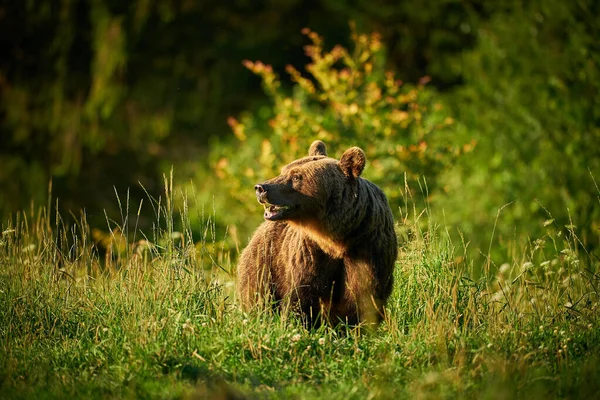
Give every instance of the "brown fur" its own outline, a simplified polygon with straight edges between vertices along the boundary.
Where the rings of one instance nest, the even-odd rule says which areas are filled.
[[[284,167],[280,175],[255,187],[259,202],[265,204],[265,221],[260,226],[243,252],[238,267],[238,292],[243,306],[247,309],[258,304],[273,301],[277,306],[300,311],[310,324],[318,315],[335,323],[341,321],[351,324],[380,321],[384,306],[392,290],[394,264],[397,256],[397,244],[392,214],[384,193],[374,184],[360,177],[366,161],[364,152],[358,147],[349,148],[339,160],[327,157],[324,143],[316,140],[310,147],[308,156],[295,161]]]

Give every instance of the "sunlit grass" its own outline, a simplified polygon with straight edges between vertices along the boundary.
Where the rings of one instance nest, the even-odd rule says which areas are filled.
[[[475,266],[467,256],[466,243],[454,244],[445,230],[430,222],[425,229],[419,219],[428,215],[414,209],[403,217],[402,235],[411,238],[402,245],[395,275],[395,287],[384,323],[376,331],[321,328],[309,332],[293,316],[276,314],[268,311],[245,314],[238,309],[232,288],[235,266],[215,235],[214,216],[203,214],[203,237],[193,237],[186,204],[195,196],[172,192],[172,179],[167,179],[164,198],[149,199],[157,220],[151,233],[136,232],[135,224],[141,205],[130,207],[126,195],[118,199],[123,211],[118,222],[107,218],[107,233],[94,244],[84,214],[72,218],[72,225],[53,215],[49,207],[18,215],[2,224],[0,242],[0,397],[14,398],[123,397],[160,398],[250,396],[282,398],[480,398],[551,397],[590,398],[600,390],[600,335],[598,320],[598,263],[580,248],[572,230],[558,228],[551,220],[546,222],[547,235],[520,246],[516,256]]]

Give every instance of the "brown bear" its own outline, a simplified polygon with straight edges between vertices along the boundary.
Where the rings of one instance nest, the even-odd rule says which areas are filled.
[[[264,207],[264,221],[256,231],[242,254],[238,267],[238,294],[244,308],[248,309],[258,304],[270,303],[277,307],[299,311],[305,321],[310,324],[325,319],[334,324],[341,322],[352,325],[381,321],[383,308],[392,290],[394,265],[397,257],[397,240],[392,213],[385,195],[376,185],[361,177],[366,160],[363,150],[357,147],[348,148],[339,161],[327,156],[325,144],[316,140],[310,147],[308,155],[285,166],[279,176],[255,186],[256,197]]]

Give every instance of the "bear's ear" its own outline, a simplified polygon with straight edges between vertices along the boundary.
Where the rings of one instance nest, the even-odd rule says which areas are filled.
[[[310,146],[308,155],[311,156],[327,156],[326,148],[325,143],[319,140],[316,140]]]
[[[344,152],[340,160],[339,164],[343,172],[347,177],[355,179],[360,176],[364,168],[366,161],[366,157],[364,151],[358,147],[352,147]]]

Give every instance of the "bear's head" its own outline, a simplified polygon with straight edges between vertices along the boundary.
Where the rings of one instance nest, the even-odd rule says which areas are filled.
[[[346,150],[339,161],[327,156],[325,144],[317,139],[309,148],[308,156],[294,161],[283,168],[279,176],[255,186],[256,195],[259,202],[265,206],[264,218],[271,221],[284,220],[303,222],[322,220],[328,212],[328,205],[337,204],[342,196],[352,193],[364,168],[366,160],[365,154],[362,149],[355,147]]]

